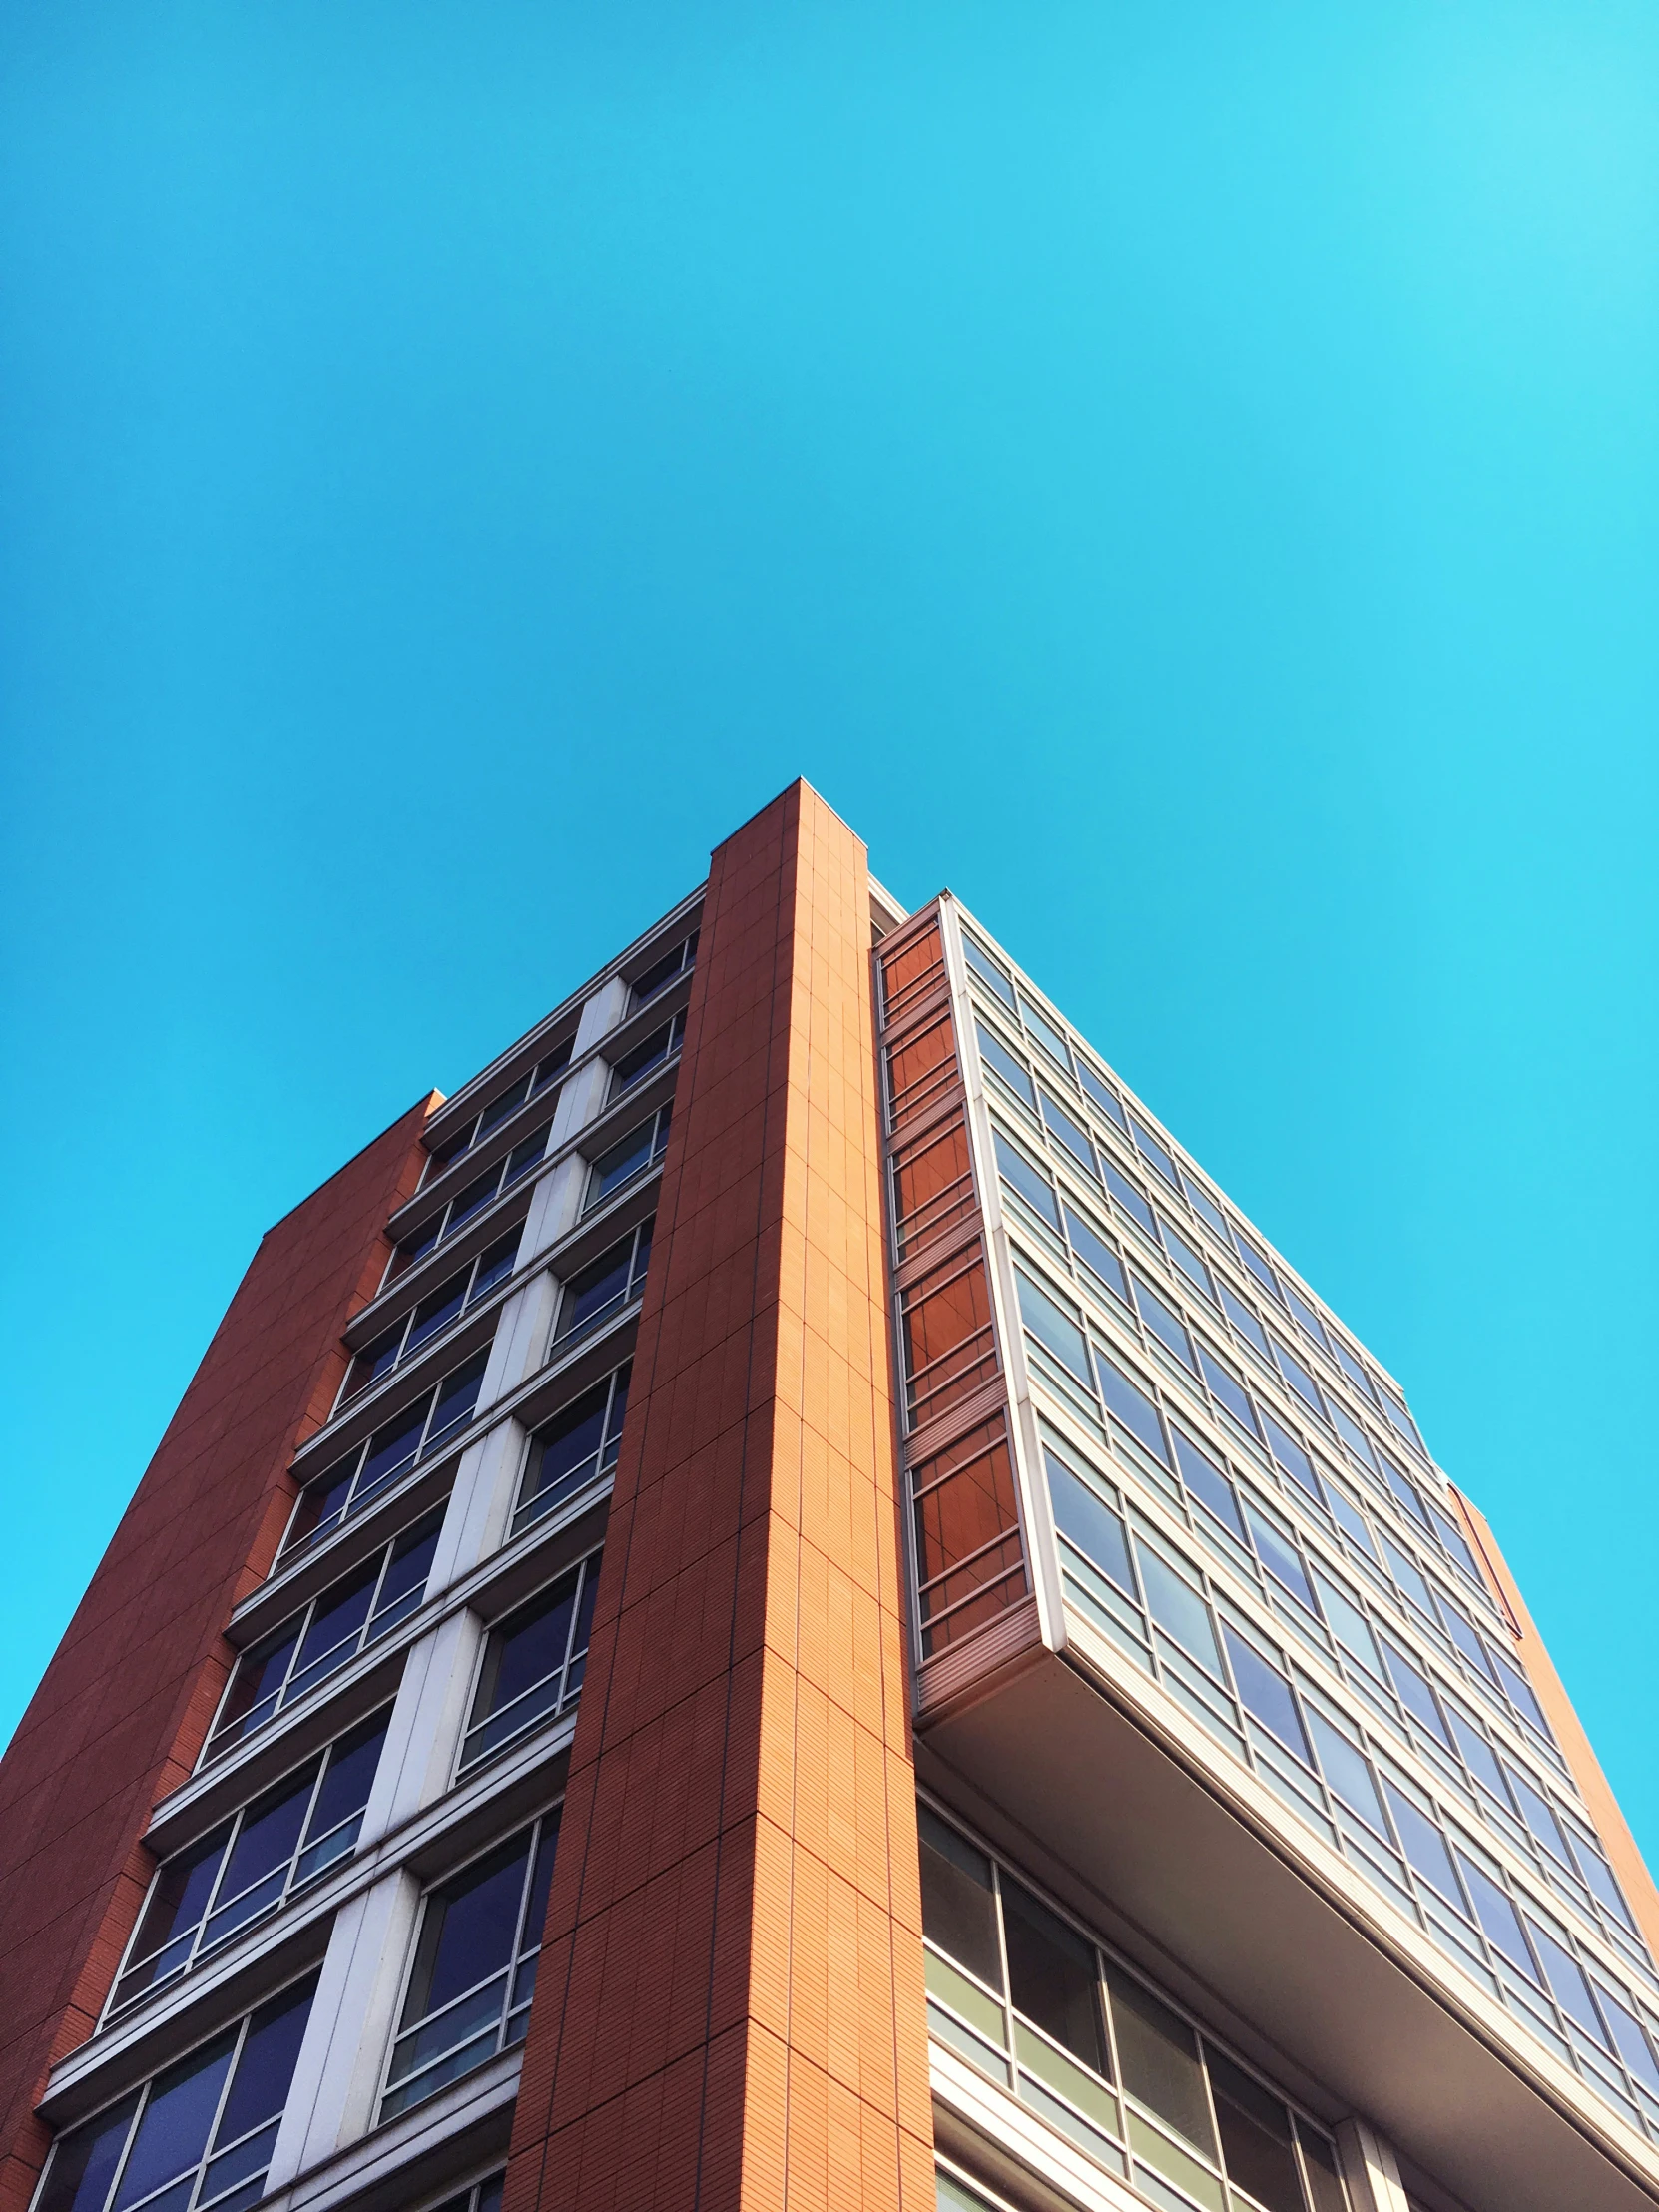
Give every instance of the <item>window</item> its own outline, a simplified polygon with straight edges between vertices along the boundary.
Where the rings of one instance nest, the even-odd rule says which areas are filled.
[[[910,1471],[923,1658],[931,1657],[1023,1597],[1026,1587],[1013,1472],[1003,1417],[1000,1413]]]
[[[1191,1206],[1225,1250],[1231,1250],[1233,1241],[1225,1218],[1218,1205],[1193,1174],[1186,1172],[1182,1178],[1182,1186]]]
[[[539,1164],[545,1154],[552,1125],[550,1120],[521,1140],[504,1159],[472,1181],[397,1246],[387,1273],[389,1282],[474,1218]]]
[[[941,1097],[958,1074],[951,1021],[948,1010],[921,1030],[887,1050],[887,1063],[890,1121],[895,1126]]]
[[[1277,1339],[1272,1339],[1273,1348],[1278,1367],[1284,1379],[1304,1403],[1322,1419],[1327,1418],[1324,1402],[1315,1380],[1306,1366]]]
[[[658,1112],[628,1132],[592,1162],[583,1207],[585,1213],[593,1210],[662,1159],[667,1147],[673,1106],[665,1104]]]
[[[896,1156],[892,1164],[892,1198],[897,1254],[901,1261],[917,1247],[968,1217],[973,1209],[973,1187],[965,1122],[958,1113],[941,1128],[928,1133],[915,1147]]]
[[[198,1842],[164,1862],[158,1870],[112,1998],[112,2010],[119,2010],[190,1969],[217,1946],[269,1915],[354,1849],[389,1720],[389,1708],[371,1717]]]
[[[1059,1302],[1022,1269],[1015,1270],[1021,1319],[1029,1337],[1045,1348],[1087,1390],[1093,1388],[1087,1346],[1078,1311]]]
[[[1277,1276],[1266,1257],[1248,1237],[1239,1231],[1235,1236],[1235,1245],[1248,1270],[1276,1302],[1282,1302]]]
[[[1126,1137],[1129,1132],[1123,1108],[1116,1095],[1083,1054],[1077,1053],[1076,1066],[1083,1090],[1094,1104]]]
[[[469,2189],[445,2200],[434,2212],[500,2212],[505,2175],[503,2171],[486,2178]]]
[[[649,1219],[564,1282],[554,1343],[566,1345],[612,1318],[643,1291],[650,1255],[653,1219]]]
[[[993,1125],[993,1142],[1002,1183],[1055,1230],[1060,1226],[1059,1210],[1050,1180],[1030,1161],[1026,1154]]]
[[[1315,1346],[1329,1355],[1331,1348],[1330,1342],[1320,1317],[1287,1279],[1281,1283],[1282,1294],[1294,1317]]]
[[[298,1546],[321,1540],[423,1460],[429,1459],[471,1421],[489,1359],[487,1348],[448,1374],[339,1460],[306,1484],[297,1502],[284,1543],[283,1559],[286,1564]]]
[[[1170,2003],[1038,1896],[1007,1868],[924,1805],[918,1808],[925,1975],[930,2033],[1018,2098],[1097,2163],[1170,2212],[1189,2201],[1211,2212],[1247,2212],[1242,2190],[1265,2212],[1346,2212],[1335,2149],[1329,2138],[1188,2021]],[[940,2207],[977,2208],[978,2199],[941,2176]]]
[[[636,1010],[660,994],[694,966],[700,933],[694,930],[682,941],[660,957],[632,983],[630,998],[630,1011]]]
[[[35,2210],[41,2212],[242,2212],[260,2200],[315,1988],[315,1976],[283,1992],[129,2095],[116,2107],[57,2138]]]
[[[680,1050],[684,1037],[686,1014],[682,1009],[670,1021],[654,1031],[613,1064],[608,1095],[613,1100],[643,1080]]]
[[[975,1024],[980,1059],[983,1066],[995,1077],[1024,1105],[1035,1111],[1036,1099],[1031,1077],[1021,1062],[982,1024]]]
[[[549,1814],[428,1894],[379,2115],[381,2122],[406,2110],[523,2039],[528,2023],[558,1832],[558,1813]]]
[[[978,979],[1011,1011],[1015,1011],[1016,1003],[1013,987],[1005,971],[978,943],[969,931],[963,929],[961,933],[965,961],[970,974]]]
[[[1019,1010],[1026,1033],[1067,1076],[1073,1075],[1072,1061],[1066,1039],[1057,1027],[1026,998],[1022,991],[1019,995]]]
[[[614,1468],[618,1456],[632,1367],[626,1362],[603,1381],[563,1407],[533,1435],[522,1489],[510,1532],[515,1536]]]
[[[983,1260],[976,1246],[969,1254],[955,1256],[910,1286],[902,1295],[901,1312],[907,1406],[910,1426],[916,1428],[964,1398],[998,1370]]]
[[[1270,1349],[1267,1337],[1255,1315],[1237,1297],[1224,1282],[1220,1291],[1223,1308],[1232,1325],[1264,1359],[1270,1357]]]
[[[1090,1139],[1076,1119],[1043,1089],[1040,1094],[1042,1119],[1050,1135],[1058,1141],[1091,1178],[1098,1178],[1095,1153]]]
[[[1131,1116],[1135,1144],[1141,1154],[1173,1189],[1178,1191],[1182,1188],[1172,1155],[1159,1139],[1149,1130],[1139,1117]]]
[[[1194,1247],[1160,1215],[1159,1228],[1166,1252],[1191,1285],[1214,1306],[1216,1299],[1215,1286],[1206,1263]]]
[[[1157,1231],[1153,1213],[1146,1200],[1135,1186],[1119,1172],[1110,1160],[1103,1160],[1104,1173],[1107,1188],[1113,1198],[1146,1233],[1156,1243]]]
[[[501,1621],[491,1631],[460,1759],[461,1774],[565,1709],[578,1694],[583,1675],[602,1555],[596,1551]]]
[[[896,949],[884,953],[880,963],[885,1021],[890,1025],[926,998],[946,977],[938,920],[932,919]]]
[[[1146,1283],[1138,1273],[1132,1273],[1136,1306],[1146,1328],[1182,1365],[1194,1374],[1198,1372],[1191,1341],[1179,1316]]]
[[[352,1572],[325,1589],[269,1636],[240,1656],[204,1756],[211,1760],[244,1741],[386,1634],[420,1605],[436,1547],[442,1516],[441,1509],[377,1550]]]
[[[353,1358],[341,1392],[341,1403],[390,1373],[513,1272],[522,1235],[521,1223],[428,1295]]]
[[[432,1149],[425,1179],[430,1180],[478,1144],[530,1099],[540,1095],[570,1064],[574,1034],[545,1052],[540,1061],[454,1133]]]
[[[1115,1298],[1126,1307],[1131,1303],[1126,1274],[1116,1251],[1085,1219],[1068,1204],[1064,1208],[1066,1232],[1075,1259]]]

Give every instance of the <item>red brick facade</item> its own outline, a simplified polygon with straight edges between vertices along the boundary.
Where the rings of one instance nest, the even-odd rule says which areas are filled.
[[[797,784],[715,852],[630,1403],[509,2167],[507,2212],[904,2206],[934,2203],[912,1765],[908,1736],[872,1035],[868,889],[863,846],[807,787]]]
[[[223,1687],[231,1654],[221,1632],[233,1609],[267,1572],[293,1497],[285,1469],[297,1443],[326,1417],[342,1376],[341,1325],[377,1286],[387,1254],[382,1224],[417,1181],[429,1098],[410,1111],[266,1235],[0,1766],[0,1955],[5,1961],[5,2003],[0,2018],[0,2209],[16,2212],[27,2203],[49,2143],[33,2112],[50,2066],[88,2036],[104,2001],[152,1869],[141,1839],[154,1802],[189,1776]]]

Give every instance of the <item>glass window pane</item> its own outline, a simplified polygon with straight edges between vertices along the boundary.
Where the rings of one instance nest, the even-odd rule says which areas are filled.
[[[655,1129],[655,1116],[634,1128],[593,1162],[585,1204],[590,1209],[645,1167],[651,1158]]]
[[[1135,1548],[1149,1612],[1162,1628],[1211,1674],[1221,1677],[1220,1661],[1208,1607],[1202,1595],[1153,1547],[1137,1538]]]
[[[1157,1235],[1155,1218],[1147,1201],[1129,1180],[1122,1175],[1109,1159],[1102,1159],[1102,1166],[1107,1187],[1113,1198],[1156,1242]]]
[[[479,1116],[473,1141],[477,1140],[504,1121],[529,1097],[531,1076],[528,1072],[483,1109]]]
[[[1215,2146],[1195,2037],[1190,2028],[1139,1982],[1107,1960],[1105,1965],[1123,2084],[1147,2108],[1207,2156],[1215,2158]]]
[[[1364,1466],[1375,1468],[1376,1463],[1369,1440],[1363,1431],[1337,1400],[1333,1399],[1329,1407],[1339,1434],[1347,1446]]]
[[[1313,1759],[1288,1680],[1229,1625],[1223,1631],[1239,1694],[1247,1710],[1301,1761],[1312,1768]]]
[[[1597,2043],[1608,2048],[1609,2039],[1596,2010],[1587,1981],[1575,1958],[1546,1929],[1529,1916],[1528,1925],[1534,1947],[1542,1963],[1548,1984],[1564,2012]]]
[[[451,1203],[445,1226],[445,1234],[452,1234],[467,1220],[483,1210],[495,1197],[500,1178],[500,1168],[496,1165],[477,1178],[458,1194]]]
[[[1269,1356],[1269,1345],[1265,1332],[1256,1317],[1237,1297],[1224,1282],[1220,1292],[1223,1309],[1235,1328],[1265,1357]]]
[[[1082,1055],[1077,1054],[1076,1063],[1082,1087],[1093,1103],[1127,1136],[1128,1130],[1124,1112],[1115,1094]]]
[[[1021,1271],[1015,1271],[1022,1320],[1027,1328],[1086,1387],[1093,1388],[1084,1337],[1075,1317],[1065,1312],[1058,1303]]]
[[[1179,1428],[1173,1428],[1175,1451],[1180,1472],[1189,1492],[1204,1503],[1229,1530],[1241,1538],[1246,1534],[1233,1486],[1218,1465]]]
[[[1537,1970],[1513,1906],[1505,1891],[1495,1883],[1468,1857],[1459,1853],[1459,1861],[1480,1927],[1491,1944],[1532,1981],[1537,1981]]]
[[[140,2092],[135,2092],[107,2113],[60,2137],[54,2150],[49,2175],[35,2212],[100,2212],[108,2195],[137,2108]]]
[[[1208,1268],[1194,1247],[1161,1215],[1159,1221],[1163,1242],[1171,1258],[1179,1269],[1201,1294],[1213,1301],[1216,1294]]]
[[[413,1464],[424,1428],[430,1399],[424,1393],[414,1404],[405,1408],[371,1438],[358,1485],[359,1493],[365,1493],[382,1485]]]
[[[1275,1339],[1273,1348],[1280,1371],[1298,1396],[1315,1412],[1323,1417],[1324,1403],[1312,1374],[1300,1360]]]
[[[355,1573],[321,1594],[295,1660],[295,1680],[304,1675],[317,1661],[353,1639],[366,1621],[379,1572],[380,1560],[378,1554]]]
[[[1603,1983],[1597,1983],[1597,1992],[1620,2055],[1629,2070],[1655,2097],[1659,2097],[1659,2069],[1648,2041],[1634,2012]]]
[[[1287,2109],[1261,2085],[1213,2048],[1207,2047],[1206,2054],[1224,2160],[1230,2181],[1248,2190],[1268,2212],[1305,2212]]]
[[[964,957],[967,967],[985,982],[995,995],[1012,1011],[1015,1007],[1015,997],[1011,982],[998,963],[979,945],[970,932],[964,929],[961,934]]]
[[[229,1859],[220,1895],[222,1905],[278,1868],[285,1868],[297,1849],[302,1824],[316,1779],[319,1763],[313,1759],[303,1770],[248,1809]]]
[[[1312,1707],[1307,1718],[1318,1750],[1320,1765],[1330,1789],[1380,1836],[1388,1836],[1388,1826],[1370,1764],[1356,1745]]]
[[[1126,1307],[1130,1304],[1127,1278],[1116,1253],[1068,1203],[1064,1209],[1066,1230],[1074,1256]]]
[[[993,1129],[993,1139],[999,1171],[1003,1179],[1044,1219],[1057,1229],[1060,1224],[1059,1211],[1051,1184],[1001,1132]]]
[[[1261,1286],[1277,1300],[1281,1297],[1277,1277],[1266,1257],[1243,1232],[1235,1234],[1235,1244],[1247,1268]]]
[[[502,1189],[506,1189],[523,1177],[544,1155],[551,1127],[548,1122],[519,1142],[507,1157],[502,1178]]]
[[[1126,1533],[1122,1519],[1099,1495],[1050,1452],[1045,1452],[1051,1500],[1056,1525],[1088,1558],[1139,1603],[1136,1583],[1129,1558]]]
[[[1350,1594],[1331,1577],[1316,1570],[1315,1574],[1321,1609],[1340,1644],[1374,1677],[1385,1679],[1382,1658],[1368,1620]]]
[[[335,1743],[308,1825],[307,1839],[317,1839],[363,1811],[368,1800],[390,1717],[388,1710],[368,1720]]]
[[[1245,1510],[1258,1555],[1264,1567],[1317,1617],[1318,1610],[1308,1576],[1297,1548],[1260,1509],[1247,1502]]]
[[[180,1933],[195,1929],[205,1914],[231,1831],[227,1822],[202,1841],[168,1860],[158,1872],[132,1953],[135,1961],[147,1958]],[[149,1977],[135,1975],[125,1994],[136,1993]],[[166,1971],[184,1961],[183,1956],[160,1963]]]
[[[1183,1175],[1183,1187],[1190,1203],[1206,1225],[1225,1247],[1231,1247],[1232,1239],[1224,1216],[1209,1194],[1191,1173]]]
[[[1299,2119],[1297,2129],[1302,2148],[1314,2212],[1349,2212],[1349,2201],[1341,2178],[1334,2145],[1323,2135]]]
[[[1041,1090],[1040,1097],[1042,1118],[1051,1136],[1058,1140],[1091,1177],[1097,1172],[1092,1142],[1076,1119],[1054,1100],[1046,1090]]]
[[[995,1906],[989,1860],[924,1806],[918,1808],[923,1928],[928,1939],[991,1987],[1003,1988]]]
[[[1153,1400],[1121,1368],[1097,1347],[1097,1359],[1101,1387],[1108,1407],[1141,1443],[1166,1465],[1170,1464],[1170,1454],[1159,1412]]]
[[[981,1024],[976,1024],[978,1046],[982,1063],[1005,1083],[1017,1096],[1034,1109],[1036,1102],[1034,1089],[1030,1076],[1018,1060],[1006,1050],[998,1039]]]
[[[196,2167],[205,2154],[236,2045],[237,2030],[229,2030],[158,2077],[152,2086],[112,2206],[116,2212]]]
[[[1069,1074],[1072,1069],[1071,1057],[1065,1037],[1021,992],[1019,999],[1019,1008],[1026,1031],[1052,1059]]]
[[[1015,2006],[1084,2064],[1110,2078],[1099,2014],[1096,1954],[1093,1947],[1015,1882],[1004,1876],[1001,1884],[1010,1995]]]
[[[1201,1344],[1199,1350],[1201,1370],[1213,1395],[1247,1432],[1256,1435],[1260,1433],[1252,1403],[1237,1378]]]
[[[1138,1116],[1130,1115],[1136,1147],[1168,1184],[1178,1190],[1182,1187],[1171,1153]]]
[[[470,1277],[470,1270],[465,1270],[448,1280],[415,1308],[404,1350],[405,1356],[447,1326],[462,1310]]]
[[[1272,1455],[1282,1470],[1301,1488],[1319,1503],[1324,1504],[1322,1490],[1308,1456],[1294,1437],[1265,1409],[1262,1418]]]
[[[1144,1323],[1175,1357],[1196,1375],[1197,1369],[1192,1347],[1185,1327],[1178,1315],[1136,1274],[1133,1279],[1137,1307]]]
[[[1382,1548],[1390,1571],[1401,1592],[1430,1622],[1436,1621],[1437,1616],[1426,1580],[1415,1564],[1383,1533],[1382,1537]]]
[[[1502,1805],[1505,1800],[1502,1770],[1496,1757],[1483,1735],[1448,1700],[1446,1710],[1453,1735],[1466,1764],[1477,1780],[1486,1786]]]
[[[1287,1280],[1281,1283],[1281,1291],[1295,1318],[1315,1343],[1323,1349],[1330,1350],[1330,1342],[1323,1324],[1317,1313]]]
[[[620,1306],[628,1292],[634,1241],[629,1238],[612,1247],[566,1281],[557,1334],[565,1337],[615,1304]]]
[[[381,1625],[394,1605],[410,1610],[423,1592],[435,1552],[442,1519],[434,1519],[399,1538],[393,1548],[375,1608],[376,1633],[384,1633]]]
[[[1427,1679],[1415,1665],[1398,1648],[1392,1640],[1384,1636],[1382,1640],[1386,1652],[1389,1672],[1401,1701],[1415,1718],[1449,1750],[1451,1745]]]
[[[314,1978],[280,1994],[252,2016],[216,2136],[216,2145],[225,2146],[263,2123],[280,2115],[285,2104],[315,1988]]]
[[[429,1895],[401,2025],[406,2028],[509,1964],[518,1928],[530,1842],[528,1830]]]
[[[473,1725],[511,1704],[533,1686],[563,1671],[577,1592],[578,1574],[573,1570],[508,1617],[493,1631],[473,1715]]]
[[[1450,1854],[1437,1826],[1405,1795],[1384,1778],[1383,1786],[1404,1855],[1413,1870],[1451,1903],[1462,1910],[1463,1898],[1452,1867]]]

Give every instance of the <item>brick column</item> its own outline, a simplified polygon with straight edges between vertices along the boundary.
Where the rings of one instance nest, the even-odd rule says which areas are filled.
[[[934,2192],[880,1201],[865,848],[808,786],[796,784],[714,852],[686,1044],[508,2173],[507,2212],[853,2207],[930,2209]]]
[[[326,1418],[343,1373],[342,1324],[376,1290],[387,1255],[383,1222],[415,1188],[423,1155],[417,1142],[435,1093],[366,1148],[265,1236],[0,1765],[0,1948],[6,2001],[0,2011],[0,2207],[16,2212],[30,2199],[49,2141],[34,2112],[50,2066],[92,2033],[154,1866],[141,1841],[154,1802],[189,1777],[234,1657],[222,1631],[234,1607],[267,1573],[293,1499],[286,1468],[295,1446]]]

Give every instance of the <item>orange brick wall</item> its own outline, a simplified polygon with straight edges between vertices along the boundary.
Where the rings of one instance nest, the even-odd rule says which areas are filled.
[[[285,1468],[296,1444],[325,1418],[342,1377],[341,1326],[377,1286],[387,1254],[382,1224],[419,1178],[419,1134],[433,1101],[425,1099],[265,1236],[0,1765],[0,1939],[5,2001],[0,2010],[0,2207],[18,2212],[31,2195],[49,2140],[33,2111],[51,2064],[87,2038],[102,2007],[153,1867],[140,1839],[155,1801],[188,1777],[217,1704],[232,1653],[221,1632],[235,1605],[267,1572],[292,1501]]]
[[[811,789],[798,783],[714,853],[685,1051],[508,2173],[507,2211],[932,2207],[934,2196],[877,1144],[865,850]]]

